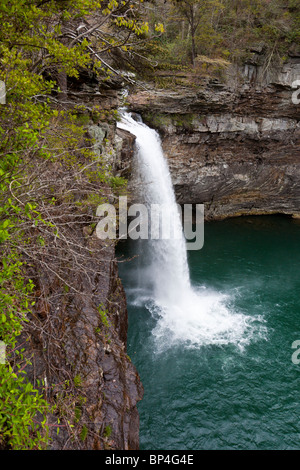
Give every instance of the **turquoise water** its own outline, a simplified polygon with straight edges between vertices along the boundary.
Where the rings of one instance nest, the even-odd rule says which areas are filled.
[[[277,216],[229,219],[225,221],[205,223],[205,242],[202,250],[188,252],[189,264],[192,285],[227,294],[227,309],[255,318],[255,327],[248,339],[245,329],[245,342],[222,344],[209,344],[193,349],[183,343],[167,348],[159,349],[153,335],[157,319],[147,308],[147,301],[143,302],[139,286],[139,276],[144,276],[141,266],[145,262],[142,255],[119,265],[120,274],[127,294],[129,316],[128,353],[138,370],[145,389],[144,398],[138,405],[140,416],[140,448],[149,450],[254,449],[300,449],[300,365],[292,363],[292,342],[300,339],[300,221]],[[144,252],[139,241],[119,243],[119,255],[126,259]]]

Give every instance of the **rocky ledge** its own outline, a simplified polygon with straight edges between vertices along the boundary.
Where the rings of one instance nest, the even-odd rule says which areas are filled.
[[[259,68],[247,63],[243,70],[229,73],[226,81],[208,80],[200,86],[188,87],[178,87],[174,90],[162,89],[153,89],[137,91],[129,97],[130,109],[141,114],[145,122],[159,131],[165,153],[168,159],[178,203],[204,203],[206,219],[221,219],[230,216],[281,213],[296,216],[300,214],[300,153],[299,149],[300,131],[300,104],[293,103],[292,97],[295,92],[295,80],[300,78],[300,57],[293,57],[288,64],[279,69],[267,80],[259,80],[260,74]]]

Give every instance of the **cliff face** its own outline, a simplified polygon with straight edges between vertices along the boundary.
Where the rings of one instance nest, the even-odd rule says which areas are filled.
[[[28,274],[34,281],[36,301],[29,323],[24,326],[20,344],[25,344],[25,356],[33,363],[27,367],[27,376],[36,387],[43,383],[42,392],[54,408],[48,417],[50,433],[50,450],[66,450],[139,449],[139,417],[136,405],[143,395],[143,388],[138,374],[126,352],[128,319],[125,293],[118,274],[118,266],[115,257],[115,242],[102,240],[97,237],[95,227],[90,221],[92,209],[88,204],[82,205],[78,191],[78,213],[72,216],[62,213],[60,207],[55,215],[63,221],[60,237],[45,246],[42,258],[43,264],[31,262]],[[90,122],[87,128],[87,137],[94,138],[94,153],[112,164],[115,176],[127,176],[132,154],[134,137],[128,133],[117,131],[115,124],[104,122],[94,123]],[[73,174],[64,168],[55,170],[55,180],[66,178],[72,184]],[[113,100],[113,109],[118,101],[115,92],[109,91],[108,99]],[[106,194],[113,203],[116,198],[108,186]],[[53,259],[57,260],[58,271],[49,268],[53,263]],[[93,100],[93,89],[89,96]],[[104,188],[99,186],[100,195]],[[56,273],[63,272],[63,278]],[[108,109],[112,106],[109,102]]]
[[[229,70],[226,82],[221,83],[217,80],[208,80],[200,86],[192,88],[179,87],[175,90],[147,90],[139,91],[129,97],[131,110],[141,114],[145,122],[159,131],[170,168],[178,202],[182,204],[189,203],[204,203],[206,219],[213,219],[246,214],[262,214],[279,213],[299,215],[300,211],[300,153],[299,149],[300,137],[300,105],[294,104],[291,97],[295,90],[291,84],[300,77],[300,56],[295,53],[283,67],[272,72],[266,79],[261,69],[254,60],[242,69],[238,68]]]

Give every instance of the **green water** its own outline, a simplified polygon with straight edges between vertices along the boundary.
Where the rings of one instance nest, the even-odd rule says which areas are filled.
[[[300,252],[299,248],[300,230],[300,221],[279,217],[252,217],[205,223],[205,241],[203,250],[188,252],[191,277],[193,285],[203,285],[229,295],[231,308],[238,312],[260,318],[261,328],[242,349],[234,343],[221,346],[212,344],[193,349],[185,348],[183,344],[158,352],[154,341],[152,332],[157,321],[142,304],[135,305],[137,281],[136,275],[139,258],[119,264],[120,274],[127,293],[129,318],[128,352],[140,375],[145,389],[144,397],[138,406],[140,417],[140,448],[151,450],[251,449],[300,449],[300,365],[292,363],[292,342],[300,339]],[[128,257],[138,252],[138,242],[123,242],[119,247],[119,254]]]

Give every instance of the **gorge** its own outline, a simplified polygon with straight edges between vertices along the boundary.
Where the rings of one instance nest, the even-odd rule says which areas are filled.
[[[0,84],[6,95],[0,99],[0,450],[81,450],[196,449],[297,448],[300,431],[296,365],[290,346],[298,344],[300,191],[299,178],[300,9],[298,0],[150,0],[13,0],[0,3]],[[97,230],[102,204],[118,216],[121,196],[131,205],[143,201],[148,207],[163,202],[167,208],[162,221],[173,218],[175,239],[125,240],[99,238]],[[177,209],[187,204],[204,206],[204,247],[188,251]]]
[[[140,90],[134,86],[127,98],[128,110],[142,114],[144,122],[159,133],[172,178],[177,203],[204,203],[206,222],[242,215],[287,214],[296,219],[299,213],[299,107],[291,102],[292,84],[299,71],[299,60],[294,58],[289,72],[284,75],[279,71],[271,83],[249,82],[246,75],[241,85],[232,86],[229,75],[227,83],[206,82],[196,89],[176,85],[175,89],[160,89],[144,84]],[[176,339],[186,344],[224,344],[246,345],[253,338],[265,337],[263,317],[259,314],[263,308],[258,305],[258,312],[249,312],[235,304],[235,289],[241,288],[235,284],[229,292],[218,281],[218,273],[214,274],[215,280],[206,286],[197,276],[193,281],[196,299],[205,299],[206,315],[213,309],[215,314],[211,329],[203,334],[203,322],[194,314],[198,311],[192,300],[188,329],[180,307],[176,322],[154,322],[159,315],[154,306],[149,306],[154,316],[149,317],[138,300],[140,294],[134,290],[129,269],[124,279],[124,262],[119,263],[122,282],[126,289],[127,303],[120,281],[113,247],[102,247],[91,228],[82,232],[79,228],[78,237],[91,247],[98,246],[105,254],[101,267],[101,278],[95,275],[92,285],[85,283],[85,293],[90,292],[91,298],[106,305],[111,323],[109,343],[96,333],[99,321],[99,313],[94,303],[77,293],[73,294],[73,301],[60,310],[53,304],[53,316],[68,334],[68,340],[63,355],[58,342],[52,342],[49,354],[56,359],[52,365],[62,372],[54,374],[47,370],[47,362],[43,359],[42,340],[32,331],[32,343],[27,354],[34,352],[34,365],[36,377],[47,377],[49,382],[60,382],[70,375],[75,352],[77,359],[75,373],[85,378],[80,387],[80,395],[89,397],[80,420],[80,426],[93,424],[96,434],[89,434],[85,441],[73,444],[68,431],[64,429],[57,435],[53,427],[51,448],[137,449],[139,445],[139,419],[137,405],[143,395],[143,382],[146,386],[146,396],[139,407],[142,411],[142,448],[160,445],[160,441],[146,440],[147,432],[158,434],[156,427],[147,429],[147,395],[156,381],[155,377],[158,371],[170,368],[172,353],[168,353],[160,366],[146,350],[147,363],[150,369],[145,372],[143,362],[135,359],[137,344],[144,341],[147,346],[150,337],[156,338],[161,350],[173,342],[176,351]],[[114,124],[100,123],[89,123],[88,132],[95,139],[94,150],[100,154],[106,152],[109,159],[113,158],[114,174],[129,179],[129,200],[135,201],[136,193],[131,191],[135,142],[135,134]],[[102,105],[108,109],[119,107],[121,96],[118,90],[109,89],[101,92]],[[48,288],[56,295],[60,293],[61,287],[40,274],[40,283],[46,294]],[[130,333],[128,347],[129,361],[124,345],[127,341],[127,308],[129,312],[129,324],[137,325],[139,332]],[[99,99],[95,92],[96,85],[91,84],[85,94],[86,104]],[[158,413],[169,397],[157,394],[158,402],[150,403],[151,409],[155,405]],[[96,274],[100,269],[96,258],[89,261]],[[182,370],[188,367],[184,360],[197,353],[190,352],[183,355]],[[186,446],[191,437],[189,432],[178,445]],[[166,445],[174,448],[177,441],[166,438]],[[87,82],[81,82],[77,93],[87,88]],[[204,446],[221,445],[219,441],[208,441]],[[95,406],[95,399],[100,390],[102,398]],[[184,383],[184,378],[174,373],[174,378]],[[122,260],[123,252],[117,252],[117,260]],[[216,369],[228,367],[221,361]],[[200,441],[197,435],[193,446],[198,446]],[[170,439],[176,433],[169,427]],[[87,364],[85,351],[90,351]],[[136,252],[129,252],[128,257],[135,256]],[[220,327],[218,332],[214,328],[217,322]],[[75,340],[80,329],[80,341]],[[288,81],[281,81],[283,76],[288,77]],[[192,408],[195,398],[191,396]],[[189,418],[183,414],[183,421]],[[142,384],[138,375],[142,374]]]
[[[291,345],[297,334],[297,300],[299,217],[299,111],[292,101],[292,83],[270,84],[268,86],[248,85],[248,103],[240,104],[244,91],[224,91],[224,87],[208,87],[194,93],[183,89],[172,92],[165,90],[140,91],[129,96],[129,109],[142,114],[144,120],[159,131],[174,183],[177,200],[183,203],[205,203],[205,248],[188,256],[193,288],[187,291],[183,286],[170,290],[172,275],[168,276],[168,266],[173,256],[166,247],[167,259],[162,254],[155,256],[156,247],[130,242],[118,253],[131,259],[128,266],[120,264],[120,275],[126,291],[129,313],[129,329],[128,348],[140,374],[145,388],[144,398],[138,406],[141,418],[141,449],[294,449],[298,447],[297,426],[292,417],[299,414],[299,406],[295,391],[297,371],[291,360]],[[146,196],[153,179],[162,187],[154,161],[155,146],[145,139],[136,143],[142,164],[143,146],[153,151],[146,169],[149,180],[144,187]],[[170,296],[167,305],[160,305],[157,296],[147,284],[153,274],[162,294]],[[139,125],[133,121],[124,127],[135,135]],[[291,219],[270,217],[270,213],[289,215]],[[277,110],[272,109],[271,97],[277,97]],[[288,259],[287,244],[292,251],[292,260]],[[172,254],[180,260],[180,249]],[[163,188],[159,193],[163,200]],[[259,420],[260,430],[255,427]]]
[[[284,89],[286,109],[282,105],[280,118],[271,118],[264,108],[269,97],[260,97],[259,117],[248,116],[254,102],[243,105],[245,115],[231,114],[222,114],[222,92],[202,91],[193,94],[184,90],[174,93],[163,90],[143,91],[129,96],[129,106],[132,111],[141,113],[146,122],[158,129],[173,178],[177,199],[182,203],[205,203],[205,247],[197,253],[190,252],[188,258],[192,287],[172,285],[173,272],[180,279],[174,264],[170,274],[173,257],[180,263],[180,248],[170,253],[171,243],[157,256],[153,242],[128,242],[120,245],[119,254],[133,260],[120,265],[120,275],[126,291],[129,314],[128,351],[141,376],[145,391],[144,398],[138,406],[141,419],[141,449],[298,449],[298,421],[299,407],[295,385],[298,371],[291,361],[293,341],[297,338],[297,324],[299,264],[299,113],[291,100],[292,86],[285,83]],[[161,188],[158,194],[164,200],[164,191],[155,162],[156,147],[143,132],[136,141],[137,153],[136,161],[146,197],[153,181]],[[143,125],[133,121],[118,125],[139,136],[138,128]],[[276,93],[270,84],[264,91],[252,89],[251,97],[266,93]],[[216,114],[211,114],[213,96],[217,96]],[[150,152],[148,164],[143,163],[143,155]],[[276,217],[269,214],[284,214],[292,218]],[[158,292],[150,289],[153,283],[159,286]],[[237,90],[231,100],[237,100]],[[143,180],[144,171],[149,175]],[[136,192],[133,200],[139,200]],[[166,297],[164,305],[159,302]]]

